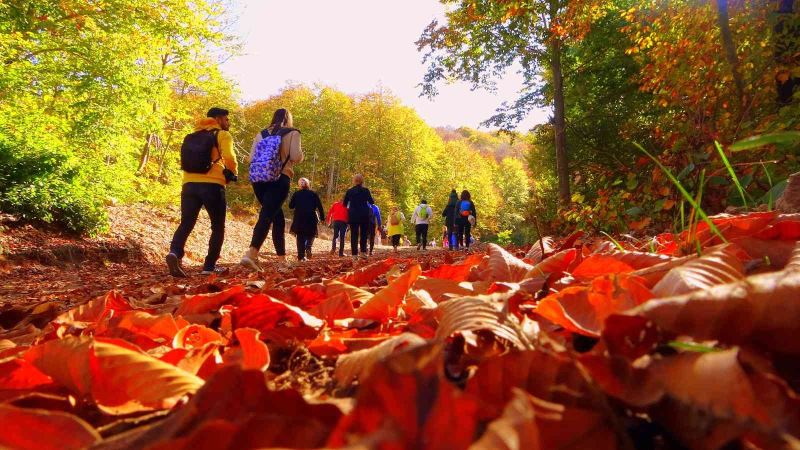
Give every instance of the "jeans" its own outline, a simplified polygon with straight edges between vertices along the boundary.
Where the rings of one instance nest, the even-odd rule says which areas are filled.
[[[457,234],[457,248],[464,246],[468,249],[470,245],[471,233],[471,224],[466,220],[456,222]]]
[[[181,221],[173,237],[170,247],[170,252],[174,254],[179,258],[183,257],[186,242],[196,223],[200,210],[205,207],[211,222],[211,233],[207,255],[204,263],[203,270],[213,270],[219,258],[224,239],[226,212],[226,206],[225,187],[215,183],[201,183],[192,182],[183,184],[181,192]]]
[[[369,223],[350,223],[351,233],[351,252],[353,256],[357,256],[359,253],[359,243],[360,245],[361,253],[367,253],[367,244]]]
[[[315,236],[311,235],[299,235],[299,233],[296,237],[297,250],[298,254],[298,259],[302,261],[306,259],[306,256],[310,256]]]
[[[345,237],[347,229],[347,223],[343,221],[333,221],[333,231],[332,246],[331,250],[335,252],[337,245],[337,239],[339,244],[339,256],[343,256],[344,250],[345,241]]]
[[[421,243],[423,249],[427,248],[427,236],[429,224],[418,224],[415,226],[416,238],[416,243],[419,248]]]
[[[250,246],[257,249],[261,248],[272,225],[272,238],[277,256],[285,256],[285,219],[282,207],[289,194],[290,178],[283,173],[277,181],[269,182],[257,182],[252,184],[256,197],[262,206],[259,215],[258,220],[254,228]]]

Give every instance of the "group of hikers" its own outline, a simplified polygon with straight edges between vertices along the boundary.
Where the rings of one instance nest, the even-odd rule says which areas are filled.
[[[229,110],[213,106],[196,125],[194,132],[186,136],[181,147],[181,167],[183,171],[183,184],[181,192],[181,221],[174,234],[166,260],[170,274],[176,277],[187,277],[181,263],[187,239],[194,227],[201,209],[205,208],[210,218],[211,232],[208,251],[201,273],[205,275],[223,271],[217,265],[223,244],[227,209],[225,191],[226,184],[238,180],[238,164],[230,131]],[[326,222],[333,230],[331,253],[337,252],[343,257],[346,232],[350,231],[351,253],[354,258],[372,256],[376,235],[388,236],[396,252],[404,233],[405,216],[396,206],[391,208],[384,228],[380,211],[360,174],[353,176],[353,186],[348,189],[342,200],[333,203],[326,217],[320,196],[311,189],[311,181],[301,177],[288,205],[295,212],[289,232],[296,236],[297,256],[300,261],[310,258],[319,223]],[[283,108],[276,110],[269,125],[255,136],[247,160],[250,164],[249,177],[255,196],[261,207],[249,247],[242,257],[241,265],[260,272],[259,253],[271,229],[275,252],[280,260],[286,259],[284,203],[288,200],[295,165],[304,160],[300,131],[294,128],[292,114]],[[447,205],[442,213],[445,223],[443,244],[451,249],[468,248],[472,242],[471,229],[475,226],[477,214],[469,192],[465,190],[459,195],[452,189]],[[423,198],[412,214],[411,221],[415,229],[417,248],[425,250],[428,246],[428,233],[433,211]]]

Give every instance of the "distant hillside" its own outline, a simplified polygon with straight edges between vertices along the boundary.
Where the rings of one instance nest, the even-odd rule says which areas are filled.
[[[465,141],[470,147],[486,156],[494,156],[498,162],[507,157],[512,157],[523,158],[526,151],[526,144],[523,135],[517,133],[510,135],[506,133],[490,132],[481,131],[467,127],[461,127],[457,128],[449,127],[439,127],[434,129],[445,142],[454,141]]]

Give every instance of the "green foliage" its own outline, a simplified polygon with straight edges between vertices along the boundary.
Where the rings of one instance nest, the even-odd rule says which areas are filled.
[[[0,76],[0,158],[5,163],[0,170],[0,208],[35,219],[58,223],[77,232],[98,233],[107,225],[102,207],[106,201],[173,200],[180,184],[175,162],[180,138],[190,127],[190,119],[214,102],[232,103],[232,91],[220,74],[213,56],[234,50],[227,36],[219,31],[226,23],[223,0],[112,0],[103,2],[32,0],[23,2],[0,2],[0,50],[4,63]],[[158,165],[151,164],[158,157]]]

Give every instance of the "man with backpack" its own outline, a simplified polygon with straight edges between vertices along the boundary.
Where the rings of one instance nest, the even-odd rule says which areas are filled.
[[[412,221],[415,225],[417,251],[421,248],[426,251],[427,247],[427,236],[430,220],[433,214],[432,210],[425,199],[422,199],[420,204],[414,211],[412,215]]]
[[[215,272],[224,239],[226,212],[226,204],[225,187],[228,182],[235,181],[238,167],[232,136],[229,131],[230,124],[227,110],[213,106],[207,113],[207,117],[197,122],[194,132],[186,136],[181,148],[181,167],[183,171],[183,184],[181,194],[181,221],[174,234],[166,260],[170,274],[176,277],[187,277],[181,263],[184,253],[185,243],[194,227],[201,209],[205,208],[210,218],[211,230],[208,252],[204,262],[202,274],[207,275]]]

